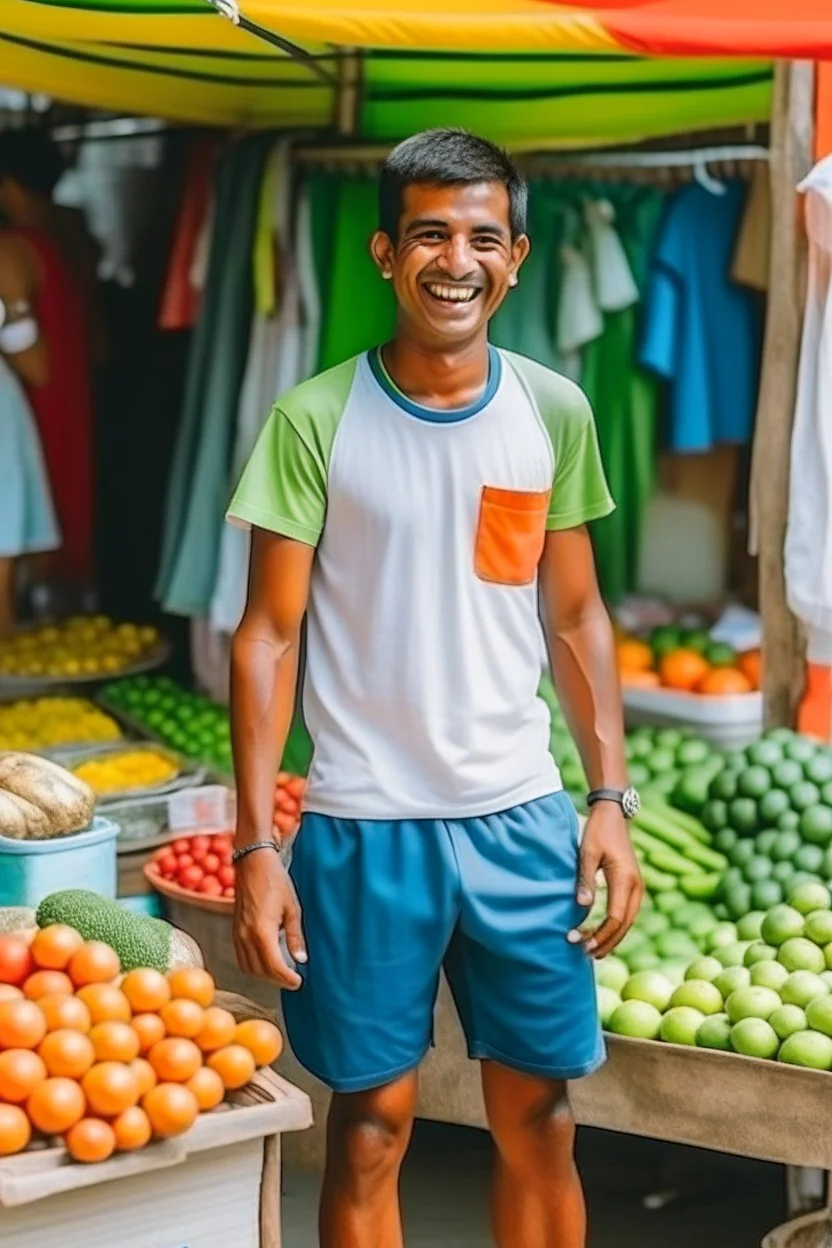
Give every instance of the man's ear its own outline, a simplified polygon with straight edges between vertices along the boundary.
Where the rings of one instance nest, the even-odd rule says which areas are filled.
[[[375,232],[370,241],[370,253],[382,277],[386,280],[391,280],[393,275],[393,266],[395,249],[392,241],[386,233],[380,230]]]
[[[519,270],[529,255],[531,248],[531,242],[527,235],[521,234],[512,242],[512,254],[511,273],[509,279],[509,285],[513,287],[517,285]]]

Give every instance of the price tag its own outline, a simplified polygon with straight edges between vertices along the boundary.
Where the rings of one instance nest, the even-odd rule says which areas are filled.
[[[171,831],[180,832],[197,830],[206,831],[224,831],[234,827],[236,815],[236,794],[221,784],[181,790],[170,795],[168,799],[168,824]]]

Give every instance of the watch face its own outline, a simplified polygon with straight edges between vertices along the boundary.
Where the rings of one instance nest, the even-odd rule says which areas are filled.
[[[639,812],[641,808],[641,801],[638,792],[634,787],[630,786],[624,792],[622,796],[622,809],[625,815],[629,819],[634,818]]]

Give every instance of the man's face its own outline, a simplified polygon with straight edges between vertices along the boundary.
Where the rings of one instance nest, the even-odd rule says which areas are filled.
[[[530,247],[526,235],[511,240],[508,190],[500,183],[482,183],[456,187],[416,184],[405,189],[396,241],[379,231],[372,240],[372,253],[381,272],[392,279],[398,303],[400,322],[414,339],[428,346],[458,345],[480,336],[503,301]]]

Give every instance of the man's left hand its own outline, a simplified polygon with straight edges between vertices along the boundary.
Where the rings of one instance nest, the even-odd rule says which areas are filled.
[[[643,896],[643,882],[630,838],[626,819],[618,806],[610,802],[599,802],[590,811],[582,840],[577,898],[580,905],[591,907],[595,898],[597,870],[602,870],[607,886],[607,914],[601,923],[593,929],[569,932],[569,943],[582,943],[587,953],[598,959],[605,957],[619,944],[636,918]]]

